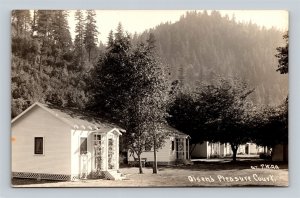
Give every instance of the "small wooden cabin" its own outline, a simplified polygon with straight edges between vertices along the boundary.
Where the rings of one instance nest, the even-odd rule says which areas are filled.
[[[275,145],[272,149],[272,161],[288,161],[288,144],[279,144]]]
[[[170,134],[168,138],[165,141],[165,143],[163,147],[157,151],[157,164],[160,165],[169,165],[177,163],[177,162],[180,163],[190,159],[189,152],[189,144],[190,136],[179,131],[169,126],[165,126],[163,130],[167,130],[165,131]],[[144,162],[152,164],[154,160],[154,153],[153,148],[150,150],[145,151],[141,154],[141,158],[142,158]],[[131,164],[136,164],[137,160],[136,156],[133,156],[132,152],[128,151],[128,163]]]
[[[45,179],[58,180],[68,180],[85,179],[95,177],[100,177],[115,180],[123,178],[119,171],[119,139],[121,129],[114,124],[97,119],[91,116],[85,115],[81,112],[59,108],[39,103],[35,103],[11,121],[12,146],[12,177]]]

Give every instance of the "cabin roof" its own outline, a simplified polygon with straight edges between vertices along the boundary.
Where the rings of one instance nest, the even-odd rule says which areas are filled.
[[[72,109],[60,107],[48,104],[44,104],[37,102],[36,102],[27,109],[20,114],[11,121],[12,124],[21,117],[32,109],[32,108],[37,106],[44,109],[58,119],[59,119],[72,127],[76,129],[84,129],[92,131],[95,131],[101,129],[112,130],[110,129],[116,128],[121,131],[124,129],[122,129],[115,124],[103,119],[97,117],[91,113],[89,112],[83,112],[77,109]]]
[[[185,138],[190,138],[190,136],[172,127],[166,124],[165,126],[164,124],[164,129],[165,129],[169,132],[170,132],[171,135],[184,137]]]

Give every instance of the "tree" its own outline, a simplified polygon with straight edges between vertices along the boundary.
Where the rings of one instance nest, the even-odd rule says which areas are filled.
[[[286,45],[283,47],[277,47],[276,49],[278,53],[275,55],[278,59],[278,69],[275,71],[279,71],[282,74],[287,74],[288,72],[288,50],[289,46],[288,37],[288,32],[286,32],[286,33],[283,37],[283,38],[286,42]]]
[[[266,106],[258,110],[253,117],[254,117],[253,128],[254,126],[253,141],[259,145],[266,146],[273,148],[278,144],[284,144],[284,145],[288,144],[288,97],[286,97],[286,100],[281,104],[277,106]],[[277,47],[278,54],[274,55],[278,58],[278,69],[275,71],[279,71],[282,74],[288,74],[288,32],[282,37],[286,40],[286,45],[283,47]]]
[[[251,103],[248,99],[248,96],[255,90],[247,88],[247,84],[237,79],[233,79],[229,80],[221,79],[217,84],[209,87],[210,88],[203,92],[204,94],[204,98],[209,98],[208,103],[212,104],[209,112],[210,118],[207,123],[211,131],[209,135],[210,141],[224,143],[230,143],[233,154],[232,159],[236,161],[237,152],[239,145],[247,142],[250,140],[249,135],[249,130],[251,126],[251,118],[249,110],[251,110]],[[214,94],[212,98],[209,97],[211,93]]]
[[[154,34],[150,33],[149,37],[146,42],[146,44],[140,43],[138,47],[134,50],[132,58],[133,63],[135,70],[135,75],[134,79],[138,88],[139,95],[142,95],[143,117],[144,118],[140,121],[147,126],[144,130],[150,137],[150,139],[153,145],[154,162],[153,165],[153,173],[156,174],[157,172],[157,150],[162,147],[168,134],[164,129],[166,114],[167,97],[168,87],[168,83],[166,78],[165,73],[156,53],[155,39]]]
[[[86,14],[87,14],[85,22],[86,22],[85,26],[84,37],[84,41],[85,47],[87,51],[88,55],[88,60],[91,61],[91,52],[96,48],[98,40],[97,38],[98,34],[98,32],[96,24],[96,18],[95,20],[96,14],[94,10],[88,10]]]
[[[31,25],[31,19],[29,10],[13,10],[12,13],[11,24],[12,22],[12,36],[17,36],[17,37],[21,36],[25,36],[29,34],[30,33]]]
[[[257,144],[262,146],[266,146],[272,148],[278,144],[288,144],[288,99],[281,104],[277,106],[273,107],[269,106],[265,106],[261,108],[256,110],[253,121],[253,132],[252,140]]]
[[[203,84],[198,87],[198,90],[193,93],[183,94],[181,93],[171,105],[168,111],[171,116],[167,121],[176,128],[185,132],[190,135],[194,144],[200,143],[206,141],[226,143],[230,143],[233,153],[233,161],[236,161],[236,156],[239,145],[245,143],[250,140],[248,132],[251,125],[250,122],[250,112],[248,112],[249,106],[252,103],[248,103],[248,97],[253,91],[253,89],[248,89],[247,84],[236,79],[227,80],[223,78],[215,80],[214,84]]]
[[[37,41],[33,37],[32,39],[31,19],[29,10],[13,10],[12,13],[11,23],[12,29],[12,42],[11,46],[12,50],[11,79],[12,108],[11,118],[16,116],[27,108],[32,104],[32,101],[40,101],[41,86],[37,82],[37,70],[36,72],[37,55],[39,52],[39,45]]]
[[[88,100],[86,94],[88,75],[86,72],[80,72],[73,67],[73,47],[67,18],[69,12],[62,10],[34,10],[31,22],[30,12],[17,10],[12,13],[12,105],[12,117],[14,117],[36,101],[46,103],[51,103],[56,105],[83,108]]]
[[[128,67],[131,67],[130,58],[130,50],[132,47],[128,37],[124,35],[122,28],[119,28],[117,34],[116,32],[114,36],[111,31],[109,42],[107,46],[106,53],[102,56],[100,56],[98,63],[92,72],[92,74],[94,81],[91,93],[93,96],[93,100],[91,101],[91,105],[100,112],[109,116],[116,120],[121,120],[124,110],[122,109],[126,110],[126,100],[130,100],[131,96],[129,92],[124,92],[124,90],[128,90],[130,85],[130,75],[127,70]]]
[[[82,11],[78,10],[75,13],[75,19],[77,23],[76,22],[75,31],[74,50],[74,69],[79,70],[79,71],[82,70],[85,64],[85,62],[87,59],[86,51],[84,41],[84,35],[85,25]]]
[[[53,40],[55,41],[52,47],[52,55],[54,58],[54,63],[56,67],[66,67],[72,61],[73,57],[71,53],[71,48],[72,50],[73,45],[70,32],[69,30],[68,19],[67,20],[68,15],[68,11],[63,10],[59,10],[57,11],[53,11],[54,13],[53,20],[51,28],[53,29]]]
[[[101,112],[111,118],[120,123],[127,131],[124,135],[126,149],[130,150],[134,156],[137,156],[139,163],[139,172],[142,173],[141,155],[148,147],[154,147],[154,155],[156,155],[156,151],[158,147],[162,146],[164,137],[164,133],[160,132],[163,124],[164,110],[165,93],[164,74],[159,63],[154,54],[153,38],[149,38],[147,43],[141,43],[137,46],[132,46],[130,37],[124,33],[120,23],[115,34],[110,33],[106,54],[100,59],[98,64],[93,72],[95,81],[93,90],[94,94],[93,106],[96,111]],[[158,172],[156,166],[154,166],[154,172]]]

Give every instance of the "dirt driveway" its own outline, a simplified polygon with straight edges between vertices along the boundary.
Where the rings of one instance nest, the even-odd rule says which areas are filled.
[[[14,187],[169,187],[173,186],[180,187],[215,186],[219,187],[228,186],[288,186],[288,171],[287,164],[274,164],[265,162],[251,161],[245,161],[234,163],[227,161],[213,161],[209,162],[198,162],[198,164],[187,166],[175,166],[159,167],[159,171],[158,174],[152,174],[152,169],[149,167],[144,168],[144,174],[138,174],[138,167],[124,167],[119,170],[126,175],[126,179],[121,181],[114,181],[98,179],[99,180],[83,180],[71,182],[40,181],[24,179],[13,179],[12,183]]]

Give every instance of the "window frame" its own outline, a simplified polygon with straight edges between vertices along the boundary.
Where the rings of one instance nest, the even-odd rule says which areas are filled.
[[[80,137],[79,140],[79,153],[80,155],[87,154],[88,148],[87,141],[87,137]],[[84,141],[82,143],[82,139],[85,139],[86,144],[85,142],[86,145],[85,146],[85,152],[82,152],[82,144]]]
[[[171,150],[174,151],[175,149],[175,140],[173,138],[171,141]]]
[[[45,137],[41,136],[35,136],[34,139],[34,155],[40,156],[45,155]],[[37,152],[37,140],[40,139],[42,140],[42,145],[41,143],[42,147],[42,151],[41,153],[39,152]]]

